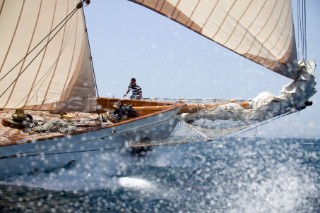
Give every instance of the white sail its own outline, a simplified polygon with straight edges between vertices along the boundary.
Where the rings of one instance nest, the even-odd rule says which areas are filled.
[[[82,9],[78,9],[73,15],[68,16],[76,7],[80,0],[50,0],[46,1],[38,0],[18,0],[10,1],[0,0],[0,97],[0,108],[33,108],[41,110],[45,110],[52,109],[54,103],[59,103],[59,107],[71,110],[88,111],[94,109],[90,101],[96,97],[95,82],[86,32],[84,18]],[[67,17],[70,19],[66,22],[62,22],[62,25],[57,25]],[[46,36],[52,31],[52,32],[47,38]]]
[[[184,1],[178,0],[130,0],[155,11],[177,22],[231,50],[286,77],[293,79],[297,76],[297,58],[293,26],[291,0],[188,0]]]

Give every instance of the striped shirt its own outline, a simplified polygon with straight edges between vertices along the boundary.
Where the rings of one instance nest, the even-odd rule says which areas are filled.
[[[132,96],[130,96],[134,99],[138,96],[142,96],[142,90],[140,86],[136,84],[137,85],[132,86],[134,85],[129,84],[128,89],[132,91]]]

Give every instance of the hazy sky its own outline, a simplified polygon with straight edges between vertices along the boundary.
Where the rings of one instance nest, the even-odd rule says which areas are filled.
[[[121,97],[125,93],[131,77],[135,77],[142,88],[144,97],[173,98],[188,98],[251,99],[261,92],[268,91],[278,96],[282,87],[291,81],[234,53],[174,22],[156,13],[141,6],[125,0],[92,0],[90,5],[84,8],[86,16],[88,30],[94,65],[97,78],[99,93],[100,97]],[[302,112],[279,119],[248,133],[250,135],[277,137],[320,137],[320,94],[318,93],[312,97],[313,105]],[[307,25],[308,59],[313,60],[320,63],[320,44],[319,39],[320,31],[319,16],[320,0],[307,0]],[[320,78],[316,68],[316,81]],[[293,0],[294,8],[297,0]]]

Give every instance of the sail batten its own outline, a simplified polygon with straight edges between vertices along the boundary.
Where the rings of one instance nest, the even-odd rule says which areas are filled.
[[[96,98],[95,83],[90,54],[82,9],[75,9],[79,1],[77,0],[67,0],[45,1],[38,0],[30,1],[16,0],[18,1],[8,1],[0,0],[1,13],[0,18],[0,43],[1,47],[0,54],[0,76],[1,82],[0,95],[0,108],[30,108],[31,105],[40,110],[47,110],[49,106],[53,107],[57,103],[65,109],[73,108],[73,110],[86,111],[94,110],[94,108],[82,104],[76,103],[77,107],[71,106],[74,99],[81,100]]]
[[[213,41],[236,53],[289,78],[294,79],[298,73],[297,64],[297,57],[295,43],[292,15],[291,0],[226,0],[222,1],[218,0],[190,0],[186,1],[168,0],[157,1],[145,0],[131,0],[131,1],[146,7],[167,17]]]

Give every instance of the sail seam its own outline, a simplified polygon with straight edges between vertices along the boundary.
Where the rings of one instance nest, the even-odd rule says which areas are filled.
[[[262,45],[260,49],[258,54],[256,55],[260,55],[260,54],[262,50],[264,46],[265,48],[265,44],[269,39],[272,35],[274,31],[278,25],[279,21],[282,17],[282,13],[283,11],[287,1],[285,0],[283,5],[281,9],[281,13],[279,13],[279,17],[278,17],[277,21],[272,30],[268,36],[265,40],[261,42],[261,46]],[[269,52],[267,53],[270,53],[270,49],[269,51],[266,47],[265,49]],[[261,59],[257,62],[259,63],[261,60]],[[273,59],[276,60],[276,58]],[[271,55],[273,56],[272,53]],[[256,59],[255,57],[254,60]]]
[[[292,47],[287,49],[289,50],[284,54],[284,56],[288,56],[287,59],[289,56],[287,55],[291,55],[292,51],[293,43],[293,39],[291,38],[292,39],[287,39],[288,44],[289,42],[289,47]],[[285,59],[284,58],[284,57],[280,59],[281,60]],[[297,63],[296,61],[295,63]]]
[[[12,45],[13,43],[13,39],[14,41],[15,37],[20,21],[22,12],[24,7],[25,1],[26,0],[24,0],[22,5],[21,8],[19,17],[16,24],[14,32],[12,38],[10,42],[10,44],[7,51],[3,61],[2,65],[0,69],[0,74],[1,74],[3,67],[8,56]],[[2,80],[1,78],[0,82]]]
[[[258,41],[260,44],[260,42],[261,41],[257,40],[257,36],[261,33],[263,28],[264,28],[271,17],[272,14],[277,4],[277,1],[274,1],[275,3],[273,8],[268,17],[263,25],[260,29],[258,33],[257,32],[255,36],[254,34],[254,38],[251,44],[251,46],[247,49],[248,50],[244,52],[248,53],[249,53],[249,52],[252,48],[255,42]],[[259,16],[260,14],[260,13],[262,10],[259,12]],[[257,63],[256,60],[255,62]]]
[[[256,19],[261,13],[261,12],[264,8],[266,4],[267,0],[265,0],[262,7],[260,9],[256,15],[253,20],[250,24],[246,30],[245,34],[244,35],[241,40],[237,46],[237,47],[234,48],[235,51],[238,52],[237,50],[242,43],[244,39],[244,37],[245,39],[248,33],[254,38],[254,35],[251,33],[250,33],[249,29],[251,28],[252,24],[254,24]]]
[[[67,35],[65,35],[63,36],[63,40],[61,44],[61,53],[60,53],[58,58],[56,59],[56,63],[59,63],[59,58],[60,60],[61,56],[65,50],[66,49],[68,48],[68,44],[72,36],[72,31],[73,31],[71,27],[67,28],[64,29],[67,29],[67,33],[63,33]],[[65,84],[66,82],[67,84],[70,73],[74,57],[74,54],[75,50],[73,50],[73,52],[71,62],[69,68],[68,77],[66,79]],[[63,96],[63,93],[64,89],[62,89],[60,93],[60,100],[59,100],[60,102]],[[71,24],[72,27],[74,27],[74,24]],[[77,27],[77,20],[76,23],[76,29]],[[54,107],[52,104],[51,108],[51,110],[53,106]],[[74,43],[74,47],[76,43],[75,43],[76,41]],[[75,41],[76,39],[76,35],[75,37]],[[52,80],[54,77],[53,75]],[[59,64],[56,65],[59,66]],[[47,89],[50,90],[50,89],[51,88]],[[56,67],[55,70],[56,72]],[[60,64],[61,66],[61,63]]]
[[[287,36],[286,42],[282,47],[281,51],[279,51],[278,55],[274,55],[273,56],[272,51],[282,36],[285,31],[285,27],[284,27],[283,26],[281,34],[278,38],[276,42],[274,44],[269,50],[268,57],[270,54],[276,59],[277,59],[283,50],[287,45],[288,40],[288,36],[291,34],[288,32],[286,38]],[[285,23],[284,26],[287,26],[286,25],[288,21],[290,9],[290,7],[288,7],[288,10]]]
[[[39,89],[41,89],[42,85],[44,84],[46,79],[48,78],[48,74],[52,72],[54,66],[54,62],[49,69],[47,71],[38,81],[32,88],[33,89],[40,84],[40,85],[34,93],[30,100],[30,101],[36,96]],[[36,105],[33,107],[37,107]],[[25,106],[27,105],[26,103]],[[32,108],[35,109],[37,108]],[[27,103],[29,103],[28,101]]]
[[[290,43],[289,46],[289,47],[293,47],[292,46],[293,39],[291,39],[293,38],[289,39],[290,34],[288,34],[286,42],[288,42],[285,44]],[[284,56],[288,55],[289,51],[292,52],[292,48],[289,48],[284,55]],[[281,51],[282,52],[285,46],[287,46],[286,44]],[[280,60],[284,58],[285,57],[281,58]]]
[[[50,68],[46,74],[42,77],[40,79],[35,85],[35,83],[40,73],[40,70],[42,66],[48,47],[49,46],[45,45],[44,51],[42,56],[41,61],[39,64],[37,71],[37,73],[33,81],[32,88],[28,94],[28,96],[25,103],[26,106],[29,101],[29,99],[32,91],[35,86],[37,86],[41,81],[48,73],[49,72],[51,72],[52,66]],[[55,4],[52,18],[51,23],[51,24],[48,36],[44,38],[41,42],[44,41],[45,38],[47,38],[47,42],[46,44],[48,44],[51,38],[51,32],[57,28],[62,22],[59,23],[56,27],[52,29],[53,26],[55,13],[56,13],[57,1],[55,1]],[[32,97],[32,98],[37,94],[35,91],[35,93]]]
[[[204,23],[201,29],[202,31],[204,29],[211,17],[213,13],[213,12],[220,1],[221,0],[218,0],[212,9],[208,17]],[[208,36],[207,38],[209,38]]]
[[[46,100],[47,97],[50,89],[51,87],[52,82],[55,77],[56,71],[59,64],[60,59],[61,55],[62,54],[64,49],[63,47],[65,40],[66,24],[68,22],[65,22],[65,24],[63,26],[62,40],[61,40],[59,53],[58,53],[56,62],[55,63],[55,67],[52,75],[48,85],[47,88],[46,92],[41,105],[42,106]],[[65,14],[68,15],[69,5],[67,1],[67,6]]]
[[[2,12],[5,2],[5,0],[3,0],[0,10],[0,17],[2,13]]]
[[[173,19],[178,20],[179,15],[180,17],[180,13],[181,11],[179,9],[178,11],[175,18]]]
[[[28,47],[26,51],[26,55],[27,55],[31,47],[32,42],[34,38],[35,33],[39,19],[41,7],[42,5],[42,0],[40,3],[38,12],[37,17],[35,24],[35,26],[32,33],[32,36],[29,43]],[[13,93],[14,93],[16,85],[18,81],[15,81],[15,82],[8,98],[5,104],[4,103],[4,107],[9,103]],[[23,60],[22,64],[19,71],[18,75],[18,77],[21,72],[22,72],[24,65],[26,61],[26,56]]]
[[[247,6],[245,10],[240,17],[237,22],[237,23],[230,34],[228,38],[223,44],[224,45],[229,42],[230,38],[232,37],[234,33],[236,28],[238,27],[241,20],[246,13],[253,1],[251,1],[248,6]],[[242,24],[239,25],[242,26]]]
[[[179,0],[175,6],[174,5],[174,10],[172,12],[170,16],[170,19],[172,16],[172,19],[175,12],[176,12],[177,8],[181,1],[182,0]]]
[[[215,39],[214,38],[220,31],[222,25],[224,25],[225,21],[227,18],[232,9],[236,2],[235,0],[232,5],[231,6],[231,7],[225,16],[222,22],[213,36],[211,36],[211,39]]]
[[[79,19],[78,21],[78,16],[76,16],[76,27],[74,35],[75,39],[74,45],[73,47],[72,60],[70,64],[69,70],[66,80],[64,84],[63,89],[61,94],[65,94],[67,83],[68,82],[70,82],[70,75],[73,62],[75,54],[76,45],[78,41],[77,39],[78,23]]]
[[[193,10],[189,17],[187,22],[186,21],[186,26],[189,26],[187,27],[192,28],[192,26],[194,23],[195,22],[191,19],[193,15],[194,13],[197,9],[199,5],[200,1],[201,0],[198,0],[198,1]],[[191,21],[188,25],[188,22],[191,20]]]
[[[38,72],[36,78],[34,79],[33,84],[30,91],[22,100],[22,101],[15,106],[16,107],[22,103],[24,99],[25,101],[26,99],[25,105],[24,103],[23,107],[28,106],[26,105],[30,102],[28,101],[32,90],[40,83],[42,84],[39,87],[34,93],[30,100],[31,101],[36,95],[37,97],[37,93],[39,89],[40,89],[44,82],[44,80],[48,78],[47,74],[48,75],[51,71],[52,73],[53,67],[55,65],[51,65],[51,66],[45,74],[40,78],[36,84],[34,84],[36,80],[37,76],[38,78]],[[35,107],[37,106],[33,106]],[[34,109],[36,108],[32,108]]]
[[[155,4],[155,8],[157,8],[160,1],[161,0],[157,0],[157,3]],[[161,7],[160,10],[158,11],[161,11]]]
[[[162,0],[162,4],[160,8],[160,10],[161,12],[164,6],[165,2],[166,1]]]

